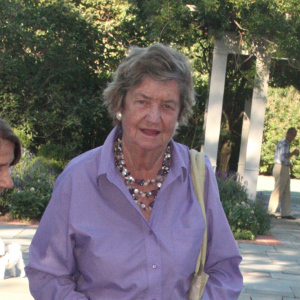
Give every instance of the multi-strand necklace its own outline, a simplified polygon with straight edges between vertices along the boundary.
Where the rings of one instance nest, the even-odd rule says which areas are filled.
[[[151,180],[135,179],[130,173],[126,167],[126,165],[122,148],[122,138],[118,137],[115,144],[114,152],[115,164],[124,179],[126,185],[133,199],[143,210],[147,210],[151,211],[153,207],[156,198],[159,190],[161,188],[162,184],[170,170],[171,152],[170,145],[167,146],[165,151],[163,163],[162,162],[162,167],[159,171],[156,178]],[[145,186],[152,185],[157,187],[149,192],[144,192],[139,189],[134,187],[133,183],[140,186]],[[139,200],[139,196],[142,198],[148,198],[152,195],[154,197],[152,202],[148,206],[144,203]]]

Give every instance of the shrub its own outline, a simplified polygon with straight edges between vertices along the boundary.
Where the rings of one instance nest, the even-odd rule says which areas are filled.
[[[260,166],[260,173],[271,175],[274,162],[274,154],[277,144],[286,134],[287,129],[290,127],[295,127],[298,131],[298,135],[291,145],[291,151],[299,147],[300,143],[299,141],[300,105],[300,92],[292,86],[285,88],[273,88],[269,87],[268,92],[268,99],[266,109],[263,138],[262,144]],[[296,178],[300,178],[300,168],[299,157],[297,158],[293,156],[290,161],[293,165],[293,174]]]
[[[51,160],[43,159],[35,156],[28,151],[26,149],[22,155],[22,158],[19,164],[13,167],[12,174],[12,178],[14,182],[14,187],[10,190],[6,190],[3,192],[1,201],[2,209],[1,213],[5,213],[8,210],[12,218],[15,218],[23,220],[27,220],[40,219],[50,199],[54,184],[57,174],[54,170]]]
[[[244,186],[236,175],[231,175],[217,174],[217,180],[220,193],[220,197],[225,213],[234,236],[237,239],[249,239],[253,240],[258,234],[262,235],[268,232],[270,228],[270,220],[266,209],[263,205],[261,199],[257,199],[253,201],[248,198],[245,184]]]
[[[41,145],[38,150],[37,156],[42,157],[43,160],[47,160],[51,159],[51,164],[54,169],[56,173],[61,173],[64,168],[72,157],[72,151],[66,147],[61,145],[53,145],[48,144],[44,145]]]

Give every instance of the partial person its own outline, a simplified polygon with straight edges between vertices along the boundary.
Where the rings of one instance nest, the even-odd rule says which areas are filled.
[[[13,182],[11,176],[11,167],[19,162],[21,155],[21,144],[19,139],[14,133],[7,123],[2,119],[0,117],[0,196],[5,188],[9,189],[13,187]]]
[[[205,227],[205,221],[192,185],[189,148],[172,140],[178,123],[184,124],[191,113],[194,97],[194,90],[190,66],[185,56],[165,45],[156,44],[146,48],[133,47],[115,72],[113,80],[104,91],[104,100],[116,125],[107,138],[103,146],[89,151],[72,160],[57,179],[51,200],[44,214],[30,247],[29,264],[26,269],[29,280],[30,290],[35,299],[51,300],[72,299],[118,299],[122,300],[143,299],[186,299],[201,246]],[[205,271],[209,276],[202,299],[238,299],[243,283],[239,267],[241,257],[221,204],[215,175],[209,160],[205,157],[205,196],[208,240]]]
[[[297,134],[297,130],[293,127],[290,127],[287,131],[285,137],[278,142],[275,152],[274,159],[275,164],[272,171],[275,181],[274,189],[270,196],[269,205],[269,211],[271,215],[276,217],[275,213],[280,209],[281,218],[295,220],[296,218],[291,215],[291,206],[290,183],[290,172],[292,172],[292,166],[290,160],[292,156],[299,156],[299,150],[295,149],[290,153],[290,144],[295,138]]]

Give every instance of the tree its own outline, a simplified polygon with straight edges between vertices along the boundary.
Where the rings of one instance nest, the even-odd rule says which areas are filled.
[[[1,41],[0,56],[0,111],[2,116],[7,119],[15,126],[21,129],[30,135],[33,149],[37,149],[41,145],[48,143],[67,146],[72,155],[80,153],[95,146],[102,144],[111,124],[101,100],[101,91],[110,77],[113,69],[125,51],[125,47],[115,39],[114,35],[119,34],[114,27],[119,21],[119,16],[122,12],[122,6],[114,6],[114,1],[82,1],[78,2],[56,0],[50,1],[37,1],[1,0],[1,26],[0,37]]]

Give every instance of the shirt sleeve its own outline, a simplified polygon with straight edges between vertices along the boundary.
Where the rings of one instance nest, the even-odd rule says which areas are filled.
[[[242,259],[240,254],[223,209],[220,199],[217,183],[213,169],[207,157],[206,158],[206,169],[204,198],[206,205],[207,230],[207,253],[205,267],[205,273],[209,275],[208,281],[205,287],[202,299],[207,300],[220,299],[224,300],[228,299],[233,300],[238,298],[243,286],[243,278],[239,268],[239,265]]]
[[[68,300],[74,299],[83,300],[89,299],[84,295],[75,291],[76,287],[75,281],[76,275],[75,261],[73,255],[73,243],[68,223],[70,193],[66,192],[71,190],[71,181],[64,180],[63,184],[56,183],[51,200],[45,212],[30,246],[29,257],[29,263],[26,269],[26,274],[29,280],[30,291],[35,300],[59,300],[63,299]]]

